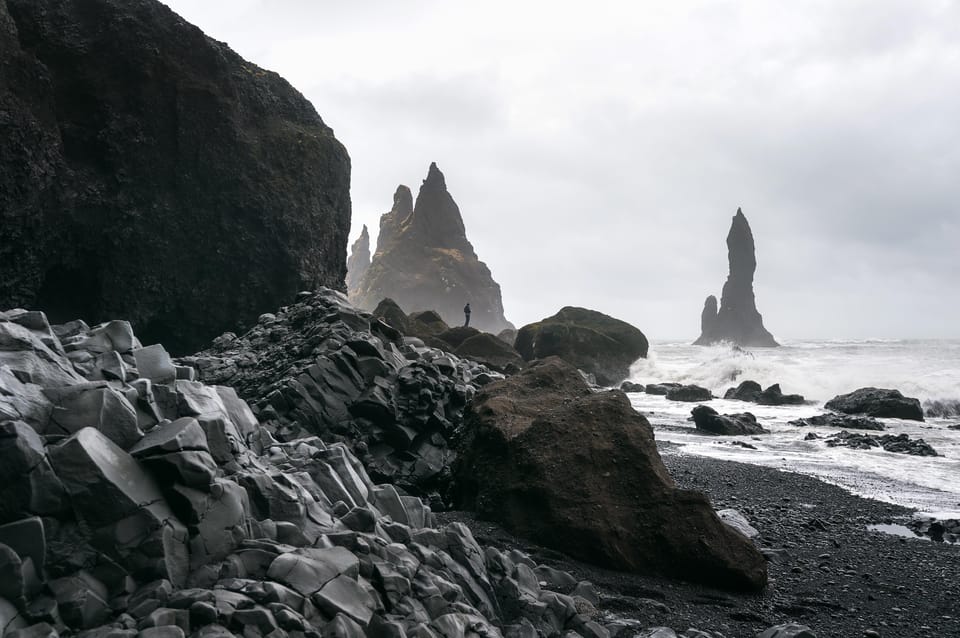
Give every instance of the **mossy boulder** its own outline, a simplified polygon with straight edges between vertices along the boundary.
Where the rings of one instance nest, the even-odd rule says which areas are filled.
[[[629,368],[636,360],[647,356],[649,345],[646,337],[639,329],[623,321],[593,310],[569,306],[563,308],[556,314],[539,322],[526,325],[519,330],[514,347],[525,360],[529,361],[550,356],[558,356],[580,369],[594,375],[598,383],[604,385],[615,385],[629,376]]]

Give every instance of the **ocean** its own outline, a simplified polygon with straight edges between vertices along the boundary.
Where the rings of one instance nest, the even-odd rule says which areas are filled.
[[[942,456],[921,458],[877,449],[861,450],[827,446],[823,439],[838,429],[786,425],[789,420],[824,413],[823,404],[834,396],[867,386],[899,389],[905,396],[916,397],[923,403],[960,400],[960,340],[819,340],[782,342],[782,347],[744,350],[725,345],[699,347],[679,342],[653,342],[648,357],[633,364],[630,380],[639,383],[676,382],[704,386],[720,397],[726,389],[750,378],[765,387],[778,382],[785,394],[803,394],[810,404],[799,406],[762,406],[744,402],[715,399],[705,403],[722,414],[751,411],[770,434],[750,436],[720,437],[697,434],[689,414],[696,403],[670,402],[662,396],[628,393],[633,406],[650,420],[657,440],[676,443],[684,453],[754,464],[811,475],[861,496],[918,509],[918,516],[960,520],[960,431],[947,427],[960,424],[960,415],[927,419],[925,423],[883,418],[887,434],[907,433],[911,439],[922,438]],[[805,441],[808,432],[816,432],[822,439]],[[749,443],[755,450],[738,445],[737,441]]]

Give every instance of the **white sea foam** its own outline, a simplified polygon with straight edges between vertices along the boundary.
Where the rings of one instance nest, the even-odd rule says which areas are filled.
[[[660,395],[630,394],[634,407],[648,416],[658,438],[681,444],[683,452],[773,467],[812,475],[861,495],[955,518],[960,514],[960,431],[947,428],[958,418],[928,419],[926,423],[884,419],[889,434],[907,433],[911,438],[924,438],[942,457],[916,457],[882,451],[827,447],[823,439],[836,430],[786,425],[789,420],[822,412],[822,403],[838,394],[866,386],[895,388],[922,401],[960,399],[960,341],[908,341],[872,339],[798,342],[789,342],[780,348],[746,351],[724,345],[702,348],[679,343],[654,343],[650,357],[633,365],[631,380],[640,383],[665,382],[696,383],[721,396],[725,389],[749,378],[764,386],[780,382],[783,392],[803,394],[815,403],[802,406],[766,406],[716,399],[708,403],[722,413],[751,411],[772,434],[752,437],[710,437],[697,434],[688,419],[693,405],[668,401]],[[749,442],[755,450],[732,445],[734,439]],[[820,440],[803,441],[808,432],[817,433]]]
[[[782,347],[745,350],[727,345],[699,347],[683,343],[654,343],[649,359],[640,359],[631,369],[631,380],[639,383],[666,382],[692,383],[706,387],[721,395],[725,389],[750,378],[765,386],[779,382],[784,393],[801,393],[810,400],[824,402],[837,395],[865,386],[895,388],[922,401],[960,399],[960,340],[927,341],[862,340],[786,342]]]

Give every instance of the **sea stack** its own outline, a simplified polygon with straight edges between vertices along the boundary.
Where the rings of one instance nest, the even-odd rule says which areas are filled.
[[[410,188],[400,185],[395,193],[392,209],[381,217],[377,249],[365,274],[355,286],[348,286],[351,301],[364,308],[372,311],[383,298],[391,298],[406,312],[433,309],[450,325],[461,325],[464,321],[463,306],[469,302],[472,310],[471,326],[494,334],[514,327],[504,316],[500,287],[484,262],[480,261],[467,237],[460,210],[447,189],[444,175],[433,162],[420,189],[414,206]]]
[[[723,289],[718,311],[716,296],[711,295],[706,298],[701,317],[701,334],[694,345],[708,345],[723,341],[750,347],[773,347],[779,345],[764,327],[761,314],[757,311],[753,286],[753,279],[756,268],[755,245],[749,223],[739,207],[727,237],[729,274]]]
[[[347,261],[347,266],[346,285],[348,290],[356,288],[369,267],[371,262],[370,241],[367,225],[363,225],[361,233],[351,247],[350,255]]]

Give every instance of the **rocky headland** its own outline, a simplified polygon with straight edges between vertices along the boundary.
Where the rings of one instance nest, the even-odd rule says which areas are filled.
[[[479,259],[467,236],[460,210],[448,191],[444,176],[434,163],[430,165],[414,205],[409,187],[400,185],[395,193],[393,207],[381,217],[377,247],[369,266],[357,284],[349,290],[350,299],[362,308],[372,311],[383,298],[391,298],[408,312],[434,309],[448,325],[462,325],[464,321],[463,307],[469,302],[472,310],[471,325],[483,331],[495,334],[514,327],[504,316],[500,287],[494,279],[487,265]]]
[[[719,310],[716,297],[711,295],[706,298],[701,318],[701,334],[694,345],[708,345],[723,341],[741,346],[758,347],[778,346],[771,334],[764,328],[762,318],[756,307],[753,282],[757,264],[756,260],[754,239],[749,225],[742,211],[738,208],[726,240],[728,249],[729,275],[723,287]]]
[[[55,323],[81,316],[94,323],[120,316],[132,322],[144,340],[162,343],[177,355],[193,352],[223,331],[251,325],[261,313],[275,309],[298,291],[319,286],[342,288],[350,220],[350,158],[311,104],[282,78],[245,60],[155,0],[1,0],[0,5],[0,217],[0,308],[23,307],[44,310]]]

